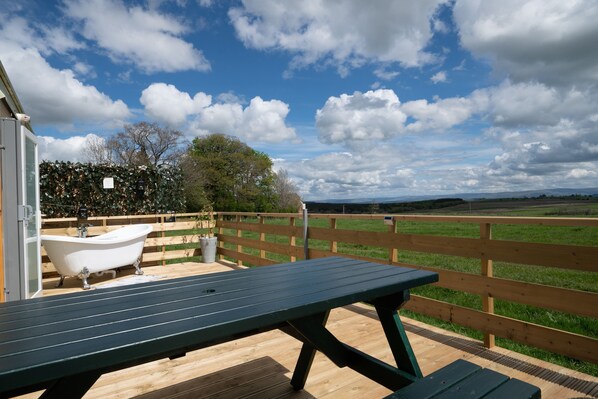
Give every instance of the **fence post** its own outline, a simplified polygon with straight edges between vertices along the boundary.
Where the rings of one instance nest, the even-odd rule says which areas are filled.
[[[309,254],[308,233],[308,212],[305,203],[302,203],[303,219],[303,228],[304,250],[304,259],[309,259]]]
[[[236,230],[236,236],[240,238],[241,236],[242,238],[242,229],[241,231],[238,227]],[[236,219],[235,219],[237,224],[240,224],[241,220],[241,215],[236,215]],[[237,245],[237,252],[240,253],[241,253],[243,249],[242,245]],[[236,264],[237,262],[237,266],[241,266],[243,265],[243,261],[241,259],[237,259]]]
[[[291,253],[294,253],[294,248],[296,244],[296,237],[294,234],[294,228],[289,238],[289,245],[291,248]],[[294,217],[290,217],[289,220],[289,224],[292,229],[295,225],[295,221],[297,219]],[[296,260],[296,256],[292,255],[290,257],[290,262],[295,262]]]
[[[161,233],[161,237],[164,239],[166,236],[164,222],[165,224],[165,218],[163,214],[160,218],[162,232]],[[165,266],[166,264],[165,256],[166,254],[166,247],[164,243],[165,242],[163,239],[162,252],[162,266]]]
[[[331,218],[329,222],[329,225],[330,229],[334,229],[333,230],[337,228],[337,219],[335,218]],[[330,251],[334,253],[337,253],[337,241],[330,241]]]
[[[218,235],[223,236],[224,232],[224,228],[222,227],[224,219],[224,215],[220,213],[218,213],[217,219],[221,222],[219,227],[218,230]],[[223,248],[225,243],[221,240],[217,240],[217,246]],[[221,252],[219,255],[218,253],[218,257],[219,261],[224,259],[224,254],[223,256]]]
[[[481,258],[481,275],[489,278],[493,278],[493,261],[485,256]],[[488,293],[482,296],[482,310],[487,313],[494,314],[494,298]],[[482,242],[492,239],[491,223],[480,223],[480,238]],[[484,333],[484,347],[491,348],[495,346],[495,334]]]
[[[392,264],[398,262],[398,252],[397,248],[393,248],[395,247],[389,249],[389,264]],[[396,221],[393,216],[392,225],[388,225],[388,230],[393,236],[396,232],[397,225],[397,221]]]
[[[258,215],[259,219],[260,229],[259,242],[260,240],[260,246],[262,246],[262,243],[265,242],[265,234],[262,229],[263,229],[264,221],[264,217],[260,215]],[[264,249],[260,249],[260,257],[261,259],[265,259],[266,257],[266,252]]]

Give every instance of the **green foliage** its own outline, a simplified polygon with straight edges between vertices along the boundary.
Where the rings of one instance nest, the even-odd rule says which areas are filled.
[[[213,206],[215,210],[232,211],[259,212],[267,212],[275,210],[276,197],[274,189],[274,174],[272,170],[272,162],[268,155],[255,150],[233,137],[220,134],[215,134],[194,139],[188,153],[190,168],[186,168],[186,175],[199,174],[188,179],[196,182],[192,191],[187,193],[188,198],[196,194],[197,205],[203,205],[202,190],[205,197]]]
[[[170,211],[180,212],[185,210],[183,191],[183,176],[181,170],[175,167],[131,166],[61,162],[41,162],[40,167],[40,191],[41,211],[47,218],[62,217],[75,217],[78,207],[85,205],[89,210],[89,216],[101,216],[136,214],[164,213]],[[103,179],[107,177],[114,178],[114,189],[103,189]]]

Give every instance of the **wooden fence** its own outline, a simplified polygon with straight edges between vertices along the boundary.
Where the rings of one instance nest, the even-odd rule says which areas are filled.
[[[494,313],[494,298],[591,318],[598,318],[598,293],[499,278],[493,276],[493,262],[499,261],[527,265],[534,265],[598,273],[598,242],[593,246],[568,245],[499,240],[492,237],[492,227],[499,224],[583,227],[598,227],[598,219],[579,218],[486,217],[397,215],[386,218],[382,215],[333,215],[313,214],[308,216],[310,222],[320,219],[319,227],[310,226],[308,230],[309,249],[308,258],[316,258],[339,255],[402,266],[409,266],[438,272],[440,276],[437,286],[481,296],[482,309],[474,309],[414,294],[404,308],[416,312],[483,332],[486,347],[493,347],[497,336],[581,360],[598,363],[598,339],[503,316]],[[291,261],[304,258],[303,227],[297,225],[301,220],[301,214],[260,214],[220,212],[216,224],[219,240],[218,253],[230,259],[258,266],[279,263],[281,256]],[[399,261],[401,250],[479,259],[479,272],[475,274],[422,265],[407,264]],[[463,223],[479,225],[479,234],[476,238],[401,233],[397,226],[401,222]],[[338,221],[347,219],[362,220],[376,220],[387,225],[386,231],[371,231],[337,228]],[[354,247],[383,247],[386,252],[385,260],[355,255]],[[318,245],[312,245],[312,241],[317,241]]]
[[[331,215],[313,214],[309,216],[308,241],[308,258],[339,255],[402,266],[409,266],[438,272],[440,276],[437,286],[480,296],[482,300],[481,309],[475,309],[413,294],[405,309],[481,331],[487,347],[492,347],[497,336],[581,360],[598,363],[598,339],[496,314],[494,310],[494,300],[498,299],[591,318],[598,319],[598,293],[494,277],[493,262],[502,261],[524,265],[534,265],[587,272],[593,277],[598,270],[598,243],[594,246],[553,244],[493,239],[493,227],[500,224],[529,226],[598,227],[598,219],[582,218],[480,217],[398,215],[387,217],[380,215]],[[218,240],[218,257],[253,266],[262,266],[304,258],[304,231],[301,214],[267,214],[218,212],[215,224]],[[178,214],[175,221],[168,221],[173,215],[135,216],[90,218],[90,235],[106,232],[126,224],[151,223],[155,229],[146,242],[143,258],[143,263],[162,263],[176,259],[181,261],[200,254],[197,243],[199,239],[198,227],[206,231],[215,225],[203,214]],[[479,269],[475,274],[418,264],[407,264],[400,261],[402,251],[407,251],[479,259]],[[479,233],[474,237],[460,237],[432,234],[413,234],[401,232],[401,222],[422,222],[479,225]],[[59,234],[76,235],[76,219],[51,219],[43,221],[42,234]],[[349,220],[369,220],[381,224],[381,232],[338,228],[338,222]],[[382,247],[383,255],[375,258],[356,255],[354,248]],[[52,266],[46,257],[43,261],[44,273],[53,272]]]

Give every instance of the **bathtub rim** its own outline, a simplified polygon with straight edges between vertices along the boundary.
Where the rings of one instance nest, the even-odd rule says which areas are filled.
[[[103,245],[116,244],[125,242],[136,239],[140,237],[149,235],[153,231],[153,227],[149,224],[137,224],[135,225],[123,226],[119,228],[103,234],[87,238],[76,237],[61,235],[41,235],[42,244],[43,246],[43,241],[62,242],[76,243],[94,245]],[[103,238],[109,234],[113,234],[124,229],[131,230],[135,230],[135,234],[129,234],[107,238]],[[138,227],[145,227],[142,229]]]

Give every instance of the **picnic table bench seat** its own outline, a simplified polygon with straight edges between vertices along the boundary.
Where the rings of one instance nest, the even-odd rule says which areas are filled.
[[[534,399],[541,398],[541,390],[537,387],[525,382],[479,366],[470,362],[460,359],[409,385],[384,398],[387,399],[428,399],[469,398],[500,399],[504,398],[511,399]]]

